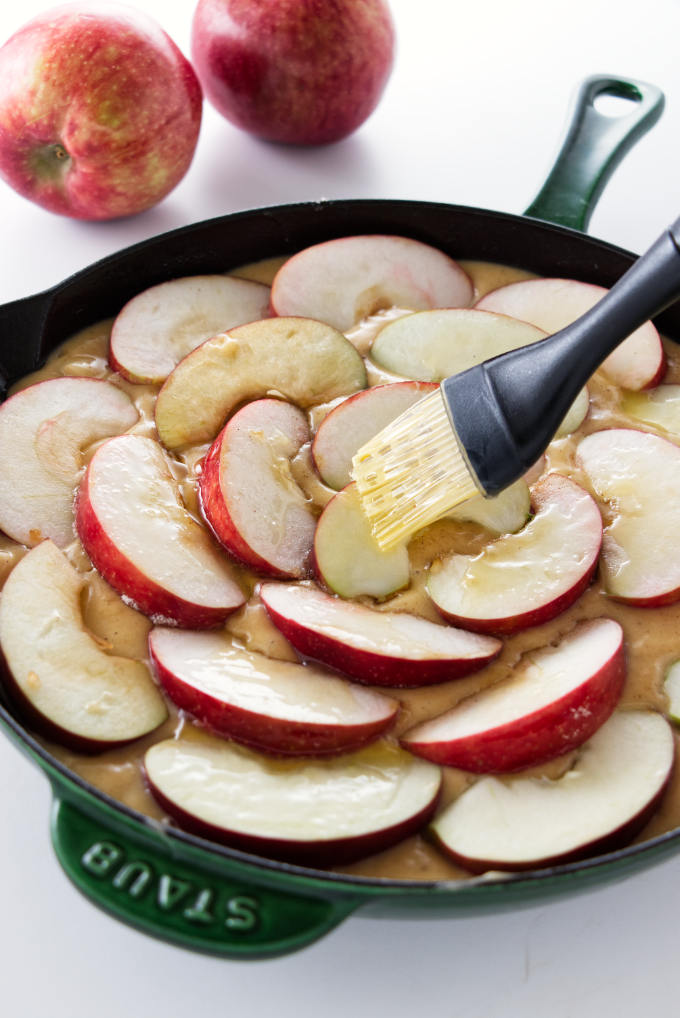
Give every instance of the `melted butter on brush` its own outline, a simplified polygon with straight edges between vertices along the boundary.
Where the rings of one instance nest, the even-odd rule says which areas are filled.
[[[377,542],[384,551],[394,547],[425,526],[435,521],[458,505],[480,494],[456,438],[439,389],[413,405],[361,448],[353,458],[353,473],[362,506]]]

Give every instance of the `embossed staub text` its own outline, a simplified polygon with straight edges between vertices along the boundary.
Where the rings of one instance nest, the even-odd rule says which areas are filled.
[[[81,856],[80,863],[88,873],[109,883],[113,892],[153,906],[161,913],[181,913],[182,918],[192,925],[203,926],[219,924],[234,932],[247,932],[257,928],[259,917],[259,901],[250,894],[221,893],[219,889],[160,870],[146,859],[128,859],[123,849],[111,841],[100,840],[91,844]]]

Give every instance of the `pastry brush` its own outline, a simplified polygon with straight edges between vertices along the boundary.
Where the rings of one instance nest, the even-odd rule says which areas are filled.
[[[438,389],[418,402],[369,441],[353,457],[353,473],[360,499],[378,544],[387,550],[475,495],[494,496],[521,477],[547,448],[576,395],[612,350],[645,321],[672,303],[680,294],[680,219],[676,220],[589,311],[562,330],[535,343],[495,357],[442,381]]]

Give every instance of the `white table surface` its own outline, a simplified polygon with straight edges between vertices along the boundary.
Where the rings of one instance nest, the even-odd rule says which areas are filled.
[[[627,158],[610,183],[592,219],[590,233],[639,252],[678,214],[678,157],[680,153],[680,3],[676,0],[648,0],[644,5],[612,0],[446,2],[441,0],[392,0],[399,41],[396,69],[378,110],[353,137],[328,148],[307,151],[265,146],[232,128],[207,105],[195,160],[185,180],[160,206],[138,217],[107,224],[87,224],[56,217],[28,203],[0,182],[0,302],[41,290],[109,252],[177,226],[246,207],[323,197],[410,198],[440,200],[520,213],[536,193],[560,142],[571,94],[580,79],[596,71],[635,77],[659,84],[668,98],[663,119]],[[11,1018],[174,1018],[181,1015],[270,1014],[280,1017],[437,1014],[445,1018],[599,1018],[603,1014],[637,1018],[642,1013],[669,1013],[677,998],[677,945],[680,934],[680,857],[619,884],[575,898],[502,915],[458,920],[351,919],[307,950],[277,960],[243,963],[195,955],[145,937],[101,913],[74,890],[56,863],[48,839],[49,790],[44,776],[0,737],[0,963],[2,1012]],[[155,16],[187,53],[192,5],[138,0],[137,5]],[[42,0],[0,5],[0,42],[47,4]]]

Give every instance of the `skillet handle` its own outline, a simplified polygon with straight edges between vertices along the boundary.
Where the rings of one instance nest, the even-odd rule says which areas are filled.
[[[555,163],[542,189],[526,211],[527,215],[553,223],[585,231],[592,212],[607,182],[628,151],[657,122],[663,111],[665,101],[663,92],[655,86],[638,80],[596,75],[588,78],[582,83],[576,95],[567,134]],[[629,111],[617,116],[607,116],[596,108],[596,99],[603,95],[628,100]]]
[[[180,845],[180,852],[160,827],[149,829],[144,842],[125,827],[125,818],[108,816],[101,805],[96,816],[79,808],[73,801],[61,799],[56,784],[51,826],[52,842],[61,866],[79,890],[103,910],[131,926],[157,938],[191,950],[241,960],[282,955],[304,947],[325,935],[354,911],[360,902],[352,896],[332,898],[278,890],[275,883],[284,881],[280,872],[274,871],[268,883],[265,874],[256,887],[240,876],[239,863],[220,858],[195,846]],[[296,885],[291,873],[284,873],[286,888]],[[305,885],[304,877],[296,882]]]

